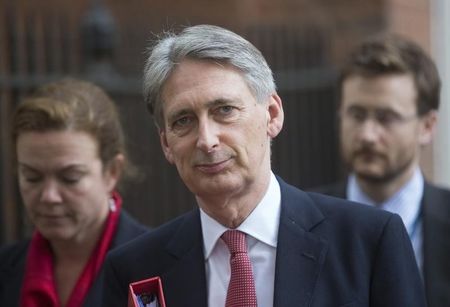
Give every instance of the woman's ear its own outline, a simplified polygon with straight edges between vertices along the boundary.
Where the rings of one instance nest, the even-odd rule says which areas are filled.
[[[116,187],[122,175],[125,162],[125,158],[123,154],[119,153],[106,165],[105,173],[105,178],[107,187],[110,192],[112,192]]]

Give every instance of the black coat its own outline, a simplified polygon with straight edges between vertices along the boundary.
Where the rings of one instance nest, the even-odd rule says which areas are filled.
[[[20,242],[5,246],[0,249],[0,306],[11,307],[19,306],[19,301],[27,254],[30,240]],[[111,244],[110,250],[115,248],[129,241],[146,232],[148,229],[131,217],[122,209],[119,219],[118,228],[114,238]],[[84,303],[85,307],[92,307],[100,305],[102,285],[102,281],[99,274],[88,293]]]
[[[424,255],[423,271],[427,299],[429,307],[439,307],[450,306],[450,191],[425,182],[423,198],[421,204],[423,223],[423,257]],[[342,198],[346,198],[347,182],[342,182],[331,185],[315,189],[315,191],[329,195]]]
[[[276,258],[274,298],[273,306],[280,307],[307,306],[311,307],[346,306],[397,307],[425,307],[425,295],[409,238],[399,216],[388,212],[315,193],[306,193],[278,179],[281,190],[281,209]],[[203,242],[199,209],[196,209],[111,252],[105,262],[105,279],[102,303],[104,307],[126,307],[128,286],[131,282],[155,276],[161,276],[167,307],[193,306],[198,307],[207,307],[207,291]]]

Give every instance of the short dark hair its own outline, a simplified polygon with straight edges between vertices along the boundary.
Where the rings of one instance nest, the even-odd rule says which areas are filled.
[[[342,87],[345,80],[352,76],[375,77],[390,74],[409,74],[413,77],[417,93],[417,114],[421,116],[439,108],[441,81],[435,63],[419,45],[406,38],[396,34],[385,34],[369,38],[364,41],[350,54],[341,71],[338,82],[340,94],[342,96]]]

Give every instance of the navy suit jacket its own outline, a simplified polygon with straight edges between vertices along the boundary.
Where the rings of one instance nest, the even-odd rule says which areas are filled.
[[[450,241],[449,237],[450,233],[450,191],[425,182],[424,193],[421,205],[423,224],[423,253],[424,257],[423,272],[427,299],[429,307],[437,307],[450,306]],[[319,192],[338,197],[346,198],[347,182],[342,182],[316,189]]]
[[[19,301],[28,249],[30,240],[20,242],[5,246],[0,249],[0,306],[5,306],[10,307],[19,306]],[[146,227],[140,224],[126,213],[123,209],[120,216],[118,227],[110,249],[113,249],[135,238],[148,230]],[[102,279],[98,276],[87,295],[83,306],[88,307],[100,306],[101,296],[101,291],[103,287],[101,283]]]
[[[409,239],[399,216],[343,200],[313,193],[305,193],[285,183],[278,178],[281,189],[281,212],[276,259],[274,299],[273,306],[321,306],[381,306],[386,307],[413,306],[425,306],[424,292]],[[167,307],[190,306],[207,307],[207,300],[204,253],[199,209],[190,212],[119,248],[109,254],[105,263],[103,302],[104,307],[126,306],[128,286],[131,282],[155,276],[161,276]]]

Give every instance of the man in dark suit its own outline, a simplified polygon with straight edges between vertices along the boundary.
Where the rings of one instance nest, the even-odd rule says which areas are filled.
[[[194,194],[199,208],[167,223],[109,255],[104,276],[103,306],[124,306],[127,301],[127,291],[129,283],[155,276],[161,277],[167,306],[390,306],[425,306],[424,293],[410,242],[401,220],[397,215],[322,195],[300,191],[273,174],[270,161],[271,141],[281,131],[284,118],[281,100],[276,91],[272,73],[261,53],[246,40],[234,33],[216,26],[201,25],[185,28],[180,34],[166,34],[153,48],[147,62],[144,77],[144,96],[159,130],[161,144],[167,160],[176,166],[183,181]],[[230,237],[244,239],[238,243],[230,243]],[[242,249],[235,251],[237,244]],[[246,274],[237,274],[240,269]]]
[[[450,242],[447,237],[450,232],[450,191],[432,185],[425,180],[419,166],[421,148],[431,142],[436,123],[436,115],[439,103],[440,80],[434,63],[420,47],[405,38],[394,35],[387,35],[368,39],[363,42],[350,54],[347,62],[342,70],[339,82],[340,94],[340,136],[342,156],[350,171],[347,181],[313,190],[323,193],[363,203],[399,214],[402,218],[412,242],[418,266],[422,271],[429,306],[450,306],[450,267],[447,262],[450,257]]]

